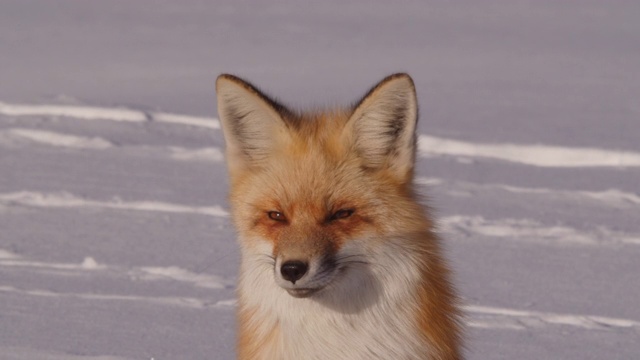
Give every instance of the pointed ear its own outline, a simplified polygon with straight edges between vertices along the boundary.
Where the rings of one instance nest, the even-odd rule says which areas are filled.
[[[406,74],[395,74],[387,77],[371,89],[357,105],[347,124],[346,134],[355,150],[363,160],[365,167],[375,169],[389,169],[402,183],[412,179],[416,146],[415,128],[418,116],[417,102],[414,84],[410,76]]]
[[[227,162],[232,175],[236,169],[246,169],[258,165],[274,151],[277,142],[288,136],[286,123],[283,117],[289,115],[290,111],[262,93],[255,86],[233,75],[223,74],[217,78],[216,87],[218,106],[218,112],[222,126],[226,143],[226,150]]]

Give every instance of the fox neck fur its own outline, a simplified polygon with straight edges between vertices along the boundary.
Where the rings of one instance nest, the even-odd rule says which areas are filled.
[[[297,299],[273,285],[273,275],[265,270],[265,264],[259,253],[245,252],[242,260],[239,290],[239,319],[241,328],[239,353],[241,359],[278,359],[285,360],[304,359],[315,360],[338,359],[352,360],[395,359],[411,360],[426,359],[455,359],[454,349],[436,348],[437,344],[429,344],[425,339],[427,329],[421,328],[422,307],[430,305],[419,299],[432,287],[421,266],[424,260],[404,243],[411,239],[387,239],[383,245],[370,254],[367,270],[318,294],[313,298]],[[356,242],[353,247],[363,247],[367,245]],[[424,319],[428,322],[442,319]],[[435,269],[441,265],[431,264]],[[427,237],[432,234],[420,234]]]

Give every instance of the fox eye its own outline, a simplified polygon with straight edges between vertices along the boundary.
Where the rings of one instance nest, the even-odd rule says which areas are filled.
[[[283,222],[287,220],[285,216],[282,212],[274,211],[269,211],[268,214],[269,218],[273,220]]]
[[[354,212],[354,210],[352,209],[342,209],[337,211],[328,219],[332,221],[335,220],[344,219],[350,217]]]

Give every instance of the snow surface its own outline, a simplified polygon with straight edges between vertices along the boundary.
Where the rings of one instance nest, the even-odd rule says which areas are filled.
[[[427,1],[377,2],[331,0],[300,5],[295,2],[120,0],[107,2],[0,0],[0,353],[0,360],[232,359],[234,355],[234,289],[239,255],[226,204],[227,179],[223,156],[224,143],[216,115],[214,81],[217,73],[228,72],[243,76],[284,101],[299,107],[351,103],[383,76],[396,71],[408,71],[416,81],[421,109],[418,182],[437,218],[465,305],[468,326],[467,355],[468,359],[640,359],[640,21],[638,1]]]

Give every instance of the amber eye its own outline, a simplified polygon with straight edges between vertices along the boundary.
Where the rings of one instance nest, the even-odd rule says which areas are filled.
[[[269,210],[268,215],[270,219],[283,222],[287,220],[285,216],[282,212],[274,211],[270,211]]]
[[[354,212],[354,210],[352,209],[342,209],[337,211],[328,219],[332,221],[335,220],[344,219],[350,217]]]

